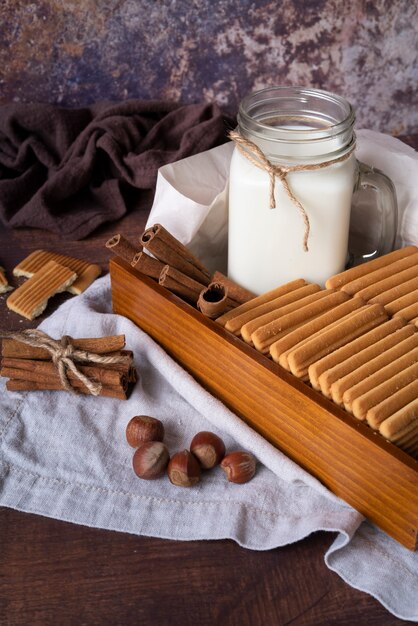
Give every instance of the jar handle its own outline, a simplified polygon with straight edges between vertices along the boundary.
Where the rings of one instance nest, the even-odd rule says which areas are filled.
[[[358,264],[386,254],[394,249],[397,230],[398,218],[398,211],[396,193],[395,187],[389,177],[379,170],[358,161],[358,174],[355,188],[355,192],[361,197],[362,192],[370,191],[374,198],[375,208],[381,219],[379,240],[374,250],[364,254],[351,255],[350,264]]]

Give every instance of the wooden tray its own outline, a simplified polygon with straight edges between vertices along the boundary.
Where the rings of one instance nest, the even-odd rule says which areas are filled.
[[[333,492],[364,515],[388,534],[411,550],[416,550],[418,529],[418,462],[304,383],[184,302],[150,279],[140,275],[121,259],[111,259],[110,264],[113,310],[129,318],[154,339],[174,358],[193,375],[195,379],[271,443],[317,478]]]

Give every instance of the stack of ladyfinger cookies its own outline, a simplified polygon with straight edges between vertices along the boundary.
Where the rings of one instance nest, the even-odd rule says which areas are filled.
[[[292,281],[254,299],[217,318],[217,322],[299,378],[309,383],[358,419],[363,421],[380,434],[413,456],[418,458],[418,247],[408,246],[333,276],[326,282],[325,289],[301,279]]]

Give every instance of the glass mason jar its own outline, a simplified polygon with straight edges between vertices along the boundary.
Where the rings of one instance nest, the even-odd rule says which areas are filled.
[[[228,236],[228,276],[257,295],[299,277],[323,285],[328,277],[343,270],[349,259],[350,216],[355,195],[357,230],[361,237],[367,235],[370,240],[376,239],[373,234],[361,232],[357,224],[369,222],[371,213],[379,215],[379,241],[373,241],[371,250],[351,251],[358,263],[393,250],[397,224],[396,194],[392,183],[385,175],[358,162],[355,157],[354,111],[349,102],[341,97],[318,89],[285,87],[273,87],[251,94],[240,103],[238,118],[238,130],[241,141],[235,147],[230,165]],[[358,207],[365,212],[358,215]]]

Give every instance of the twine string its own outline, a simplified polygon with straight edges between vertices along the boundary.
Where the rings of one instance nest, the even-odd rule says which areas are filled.
[[[124,355],[102,355],[75,348],[72,342],[72,338],[67,335],[58,340],[53,339],[45,333],[37,329],[26,329],[20,332],[6,331],[0,331],[0,339],[12,339],[33,347],[46,349],[50,354],[53,362],[56,366],[62,384],[65,389],[73,393],[79,393],[71,384],[67,372],[70,371],[81,381],[92,395],[96,396],[100,394],[102,387],[101,383],[90,379],[77,368],[75,362],[84,363],[113,364],[124,363],[130,358]]]
[[[262,150],[253,142],[244,138],[238,131],[234,130],[229,132],[229,137],[236,145],[241,154],[257,167],[266,171],[269,176],[269,205],[271,209],[276,208],[275,193],[275,187],[276,177],[278,177],[282,183],[284,190],[292,202],[299,210],[302,216],[304,225],[303,246],[303,251],[308,252],[308,243],[310,231],[310,222],[308,214],[305,208],[292,191],[287,178],[287,174],[291,172],[304,171],[315,171],[343,161],[349,158],[355,149],[355,144],[346,154],[331,160],[314,164],[302,164],[290,166],[285,166],[271,163]]]

